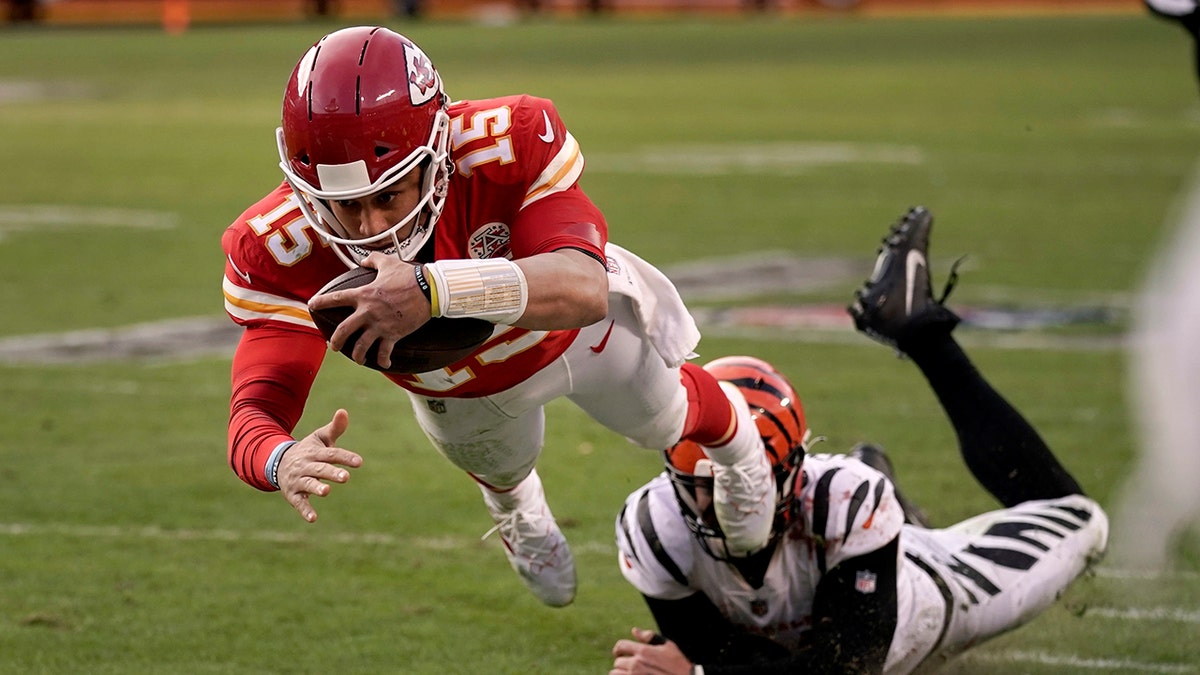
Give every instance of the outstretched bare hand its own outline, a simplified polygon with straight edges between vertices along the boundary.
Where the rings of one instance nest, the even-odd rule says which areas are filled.
[[[362,458],[357,454],[336,446],[338,440],[348,427],[349,417],[346,410],[340,409],[335,412],[331,421],[294,444],[284,453],[278,468],[277,481],[284,496],[306,521],[314,522],[318,515],[308,499],[312,495],[324,497],[330,492],[331,486],[325,482],[344,483],[349,480],[349,471],[340,467],[356,468],[362,465]]]

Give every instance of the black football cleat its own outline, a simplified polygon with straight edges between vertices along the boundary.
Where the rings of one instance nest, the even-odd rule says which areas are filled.
[[[848,308],[857,329],[872,338],[901,351],[906,340],[927,329],[952,330],[961,319],[942,304],[957,280],[957,261],[939,301],[933,298],[927,256],[933,217],[926,208],[918,206],[912,208],[892,226],[881,247],[871,276],[861,289],[855,291],[855,300]]]
[[[933,528],[925,512],[903,496],[896,482],[893,466],[882,447],[868,443],[859,443],[852,448],[849,455],[883,474],[892,482],[895,496],[904,513],[906,523],[915,525],[928,529]]]

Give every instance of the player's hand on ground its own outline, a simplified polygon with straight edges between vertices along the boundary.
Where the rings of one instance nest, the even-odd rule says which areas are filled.
[[[332,350],[339,351],[355,332],[361,329],[362,333],[354,345],[351,358],[360,365],[365,363],[367,352],[374,343],[379,343],[378,362],[381,367],[389,368],[391,355],[396,342],[415,331],[431,318],[430,304],[417,284],[412,264],[403,261],[394,255],[375,252],[362,261],[362,266],[375,269],[378,273],[374,281],[360,287],[317,295],[308,302],[313,310],[339,306],[354,307],[353,313],[338,325],[328,342]]]
[[[673,641],[665,641],[653,631],[634,627],[631,632],[635,640],[622,639],[615,644],[612,651],[614,662],[609,675],[690,675],[693,665]]]
[[[325,482],[344,483],[350,478],[346,468],[356,468],[362,465],[362,458],[358,454],[336,446],[338,440],[348,427],[349,421],[347,410],[338,409],[330,422],[294,444],[283,454],[278,468],[277,481],[281,491],[287,500],[307,522],[314,522],[317,518],[317,513],[310,503],[309,497],[313,495],[324,497],[330,492],[331,486]]]

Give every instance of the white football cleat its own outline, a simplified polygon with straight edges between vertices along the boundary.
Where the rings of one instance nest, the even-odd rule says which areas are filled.
[[[725,536],[727,549],[732,556],[748,556],[764,548],[770,539],[775,515],[776,498],[774,476],[756,424],[751,415],[744,397],[735,384],[723,381],[720,385],[733,406],[737,420],[737,429],[732,439],[722,446],[704,448],[713,462],[713,505],[718,524]]]
[[[516,488],[501,496],[481,486],[489,512],[496,525],[483,535],[484,539],[498,531],[510,564],[533,594],[547,606],[562,607],[572,603],[576,590],[576,575],[572,553],[547,504],[539,477],[534,471]],[[497,501],[506,497],[517,505],[507,510]]]

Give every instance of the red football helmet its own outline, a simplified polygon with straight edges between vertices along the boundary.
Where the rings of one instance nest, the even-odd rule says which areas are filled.
[[[772,532],[772,541],[782,534],[792,523],[795,485],[805,453],[809,434],[800,400],[788,380],[769,363],[750,356],[731,356],[717,359],[705,365],[704,369],[718,379],[735,384],[745,398],[764,444],[776,483],[776,514]],[[732,559],[725,544],[725,537],[718,524],[712,504],[713,482],[711,462],[701,446],[691,441],[682,441],[666,451],[666,467],[687,524],[708,553],[719,560]]]
[[[310,224],[329,242],[348,265],[353,266],[369,253],[365,247],[389,240],[402,259],[411,260],[428,239],[444,205],[451,166],[448,156],[449,102],[440,77],[430,60],[416,44],[399,34],[382,27],[353,27],[330,33],[313,45],[298,62],[287,84],[282,107],[282,126],[276,130],[281,168]],[[422,171],[422,197],[412,211],[388,230],[367,238],[353,239],[328,206],[331,200],[356,199],[378,192],[413,171]],[[397,234],[411,224],[413,230],[402,239]]]

